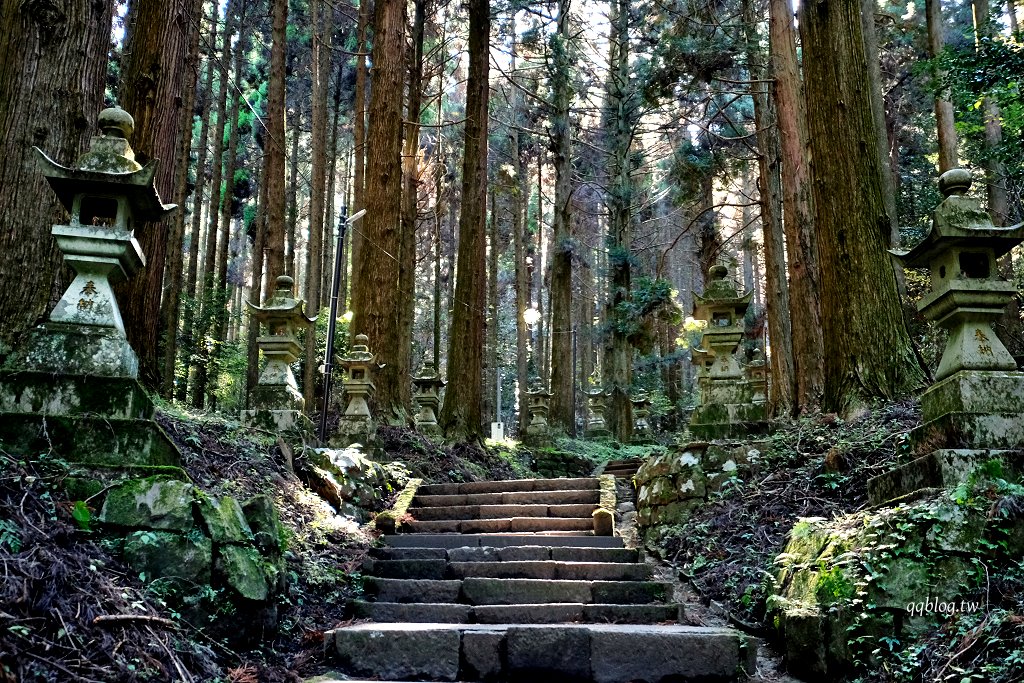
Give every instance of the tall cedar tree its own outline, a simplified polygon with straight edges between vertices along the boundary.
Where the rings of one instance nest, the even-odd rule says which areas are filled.
[[[558,4],[557,31],[551,38],[551,76],[554,98],[551,115],[551,149],[555,172],[555,193],[553,207],[553,226],[550,289],[551,324],[548,332],[551,352],[551,387],[552,395],[550,419],[553,425],[567,431],[572,431],[575,415],[573,400],[573,360],[571,326],[572,292],[572,268],[573,246],[571,230],[571,152],[570,107],[571,103],[570,0],[561,0]]]
[[[138,160],[143,164],[152,159],[160,159],[155,180],[157,190],[167,202],[174,196],[173,187],[181,126],[182,99],[186,78],[186,63],[192,31],[199,31],[199,22],[186,20],[184,4],[162,0],[132,0],[128,11],[119,98],[122,107],[134,117],[135,131],[132,145]],[[171,218],[141,226],[135,232],[147,259],[146,270],[117,289],[128,340],[139,357],[141,381],[148,387],[157,388],[161,378],[158,366],[158,347],[161,328],[159,321],[165,262]]]
[[[257,232],[253,253],[249,300],[257,304],[261,298],[264,269],[269,289],[273,289],[277,277],[284,274],[285,190],[285,66],[287,31],[288,0],[273,0],[272,41],[270,52],[270,73],[265,115],[266,137],[262,183],[265,190],[262,219],[257,221]],[[247,389],[251,390],[256,383],[258,375],[257,325],[250,325],[247,338],[248,360]]]
[[[353,147],[354,167],[352,184],[353,188],[353,198],[351,211],[353,215],[366,207],[365,193],[366,183],[366,159],[367,155],[366,134],[366,97],[368,74],[366,54],[367,42],[367,34],[371,9],[370,0],[359,0],[359,11],[357,21],[356,72],[353,107]],[[353,274],[350,286],[350,298],[354,307],[358,294],[359,281],[357,269],[362,257],[364,229],[356,225],[351,232],[351,259]]]
[[[820,241],[822,324],[825,360],[824,410],[848,413],[874,397],[893,398],[921,388],[924,377],[902,317],[893,262],[887,252],[894,218],[887,205],[885,190],[887,168],[880,148],[878,131],[883,124],[872,105],[872,90],[881,88],[868,62],[878,59],[868,48],[860,0],[818,0],[801,6],[800,27],[804,54],[805,84],[812,165],[811,173]]]
[[[455,294],[449,338],[448,367],[458,370],[449,374],[449,382],[438,422],[448,438],[462,440],[478,440],[482,431],[482,376],[484,359],[486,287],[485,271],[486,255],[485,230],[487,195],[488,119],[489,85],[488,81],[490,29],[489,4],[487,0],[468,0],[469,24],[468,56],[469,62],[466,103],[465,146],[464,150],[462,195]]]
[[[758,145],[759,181],[758,185],[766,271],[766,315],[771,345],[770,375],[768,408],[770,416],[784,416],[793,411],[797,384],[793,348],[793,322],[791,318],[791,290],[786,278],[782,213],[783,197],[780,151],[778,116],[774,101],[769,95],[767,82],[773,76],[772,71],[763,64],[758,49],[758,39],[752,0],[743,0],[743,9],[749,70],[753,81],[751,86]]]
[[[176,165],[174,184],[174,201],[180,208],[171,219],[171,231],[169,237],[169,253],[166,263],[164,279],[165,285],[162,307],[163,326],[166,334],[163,358],[161,393],[167,399],[171,399],[174,384],[177,349],[178,325],[184,269],[183,241],[186,216],[184,207],[188,194],[188,175],[192,146],[192,133],[199,67],[200,42],[203,12],[203,0],[193,0],[191,5],[186,11],[185,21],[196,25],[191,34],[186,65],[179,137],[179,148]],[[193,212],[200,212],[201,198],[193,201]]]
[[[66,214],[45,179],[37,172],[35,145],[60,163],[71,164],[88,146],[89,137],[96,131],[97,114],[102,109],[113,1],[66,0],[60,4],[5,2],[0,5],[0,204],[0,330],[0,347],[11,342],[45,315],[63,292],[61,269],[62,258],[50,233],[52,224],[66,221]]]
[[[953,106],[949,98],[949,91],[937,91],[934,101],[934,110],[936,122],[939,159],[939,172],[942,173],[958,166],[957,139]],[[942,53],[944,46],[944,26],[942,17],[941,0],[925,0],[925,9],[928,39],[928,56],[933,59]],[[937,80],[943,80],[943,73],[937,74]]]
[[[770,47],[778,131],[777,136],[781,151],[782,193],[790,293],[788,311],[791,321],[795,392],[793,408],[798,412],[817,408],[820,404],[823,388],[823,347],[821,335],[820,280],[817,237],[815,231],[813,194],[810,181],[810,156],[808,152],[807,127],[801,79],[795,44],[795,31],[791,4],[786,0],[770,0]]]
[[[328,248],[323,239],[326,197],[328,101],[331,59],[331,35],[333,20],[333,10],[324,0],[314,0],[310,4],[310,30],[312,46],[312,132],[311,141],[312,153],[308,244],[306,278],[306,299],[309,313],[316,315],[322,305],[322,280],[323,252]],[[315,397],[316,366],[316,334],[306,334],[306,361],[303,376],[303,391],[307,411],[312,410]]]
[[[635,116],[635,98],[630,96],[628,23],[629,17],[628,0],[611,0],[612,14],[610,42],[610,72],[608,77],[605,127],[607,131],[611,156],[609,167],[610,174],[608,244],[609,290],[606,315],[609,328],[606,338],[604,361],[604,383],[610,397],[608,420],[609,429],[620,442],[629,443],[633,430],[632,407],[630,396],[633,366],[633,347],[619,318],[630,299],[631,283],[631,268],[633,180],[630,174],[630,151],[632,140],[632,121]]]
[[[404,421],[408,411],[402,401],[402,385],[408,382],[408,376],[400,372],[398,363],[400,338],[398,322],[403,304],[401,298],[412,294],[398,289],[399,272],[401,201],[401,151],[406,13],[406,3],[402,0],[380,0],[376,2],[372,59],[373,67],[366,147],[367,157],[364,196],[367,213],[361,224],[364,241],[355,265],[352,334],[366,334],[382,366],[375,380],[377,414],[390,421]]]

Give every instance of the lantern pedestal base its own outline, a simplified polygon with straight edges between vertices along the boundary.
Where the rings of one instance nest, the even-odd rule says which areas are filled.
[[[879,505],[925,489],[949,489],[967,481],[978,468],[991,461],[998,461],[1004,475],[1020,475],[1024,470],[1024,454],[1020,451],[991,449],[939,449],[868,481],[869,504]]]

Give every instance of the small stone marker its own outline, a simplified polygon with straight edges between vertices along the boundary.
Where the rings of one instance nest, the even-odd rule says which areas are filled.
[[[268,333],[257,338],[256,344],[267,362],[250,397],[252,408],[241,412],[241,422],[248,426],[257,426],[271,431],[280,432],[298,427],[303,420],[304,400],[290,366],[303,354],[296,335],[301,327],[311,330],[316,319],[307,317],[303,311],[305,301],[294,299],[294,282],[291,277],[282,275],[277,278],[274,294],[261,306],[247,302],[253,324],[265,326]]]

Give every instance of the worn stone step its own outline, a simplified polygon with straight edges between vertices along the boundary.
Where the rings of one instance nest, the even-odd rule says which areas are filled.
[[[657,604],[635,605],[565,603],[510,605],[486,605],[474,606],[451,603],[396,603],[353,600],[348,603],[349,616],[358,619],[370,619],[377,622],[390,623],[398,622],[421,623],[475,623],[498,624],[506,623],[527,624],[584,622],[595,623],[620,623],[649,624],[678,621],[682,616],[682,606],[675,604]]]
[[[672,594],[672,584],[652,581],[605,581],[470,577],[463,580],[459,601],[474,605],[500,605],[554,603],[581,603],[640,604],[660,602],[668,602]]]
[[[596,489],[576,490],[528,491],[443,495],[426,495],[418,493],[413,500],[413,506],[453,506],[476,505],[527,504],[576,504],[599,503],[601,493]]]
[[[486,547],[500,548],[538,544],[553,547],[596,548],[623,548],[623,542],[620,537],[606,536],[595,536],[590,532],[563,532],[555,534],[540,534],[530,533],[480,534],[464,535],[455,533],[443,534],[420,533],[389,535],[384,537],[384,544],[394,548],[435,548]]]
[[[678,683],[731,683],[746,679],[746,672],[754,672],[756,641],[732,629],[668,625],[524,625],[371,623],[352,625],[326,632],[324,644],[333,666],[339,666],[346,674],[390,681],[477,681],[490,680],[573,683],[623,683],[627,681],[672,681]]]
[[[363,579],[364,594],[380,602],[415,603],[459,603],[473,605],[504,605],[554,603],[613,604],[641,604],[670,602],[673,584],[653,581],[585,580],[469,577],[462,580],[452,579],[415,579],[383,578],[370,576]]]
[[[421,521],[411,521],[404,524],[414,533],[457,533],[464,534],[518,532],[567,531],[592,531],[594,526],[593,518],[589,517],[583,518],[526,517],[519,517],[492,519],[461,519]]]
[[[414,519],[423,521],[492,519],[526,517],[583,518],[589,518],[598,505],[592,504],[561,504],[557,505],[537,504],[500,504],[498,505],[482,505],[411,507],[407,511]]]
[[[375,560],[448,560],[454,562],[544,561],[549,560],[565,562],[612,562],[635,563],[640,561],[639,550],[620,548],[559,547],[551,547],[547,545],[524,545],[520,546],[498,547],[480,546],[457,548],[420,548],[388,547],[370,548],[369,555]]]
[[[363,574],[383,578],[406,579],[429,579],[436,580],[448,578],[462,578],[460,577],[446,577],[448,563],[446,559],[414,559],[386,560],[368,559],[363,562]]]
[[[411,579],[404,579],[369,577],[364,577],[363,586],[365,594],[380,602],[409,603],[459,603],[461,596],[462,581],[458,580]]]
[[[578,580],[641,581],[651,578],[651,567],[643,564],[572,562],[548,561],[455,562],[450,562],[445,570],[445,578],[461,579],[470,577],[543,579],[562,580]],[[425,576],[421,578],[436,578],[433,576]]]
[[[418,494],[423,495],[446,495],[535,491],[557,491],[599,489],[599,480],[595,478],[557,478],[555,479],[531,479],[488,481],[471,482],[447,484],[430,484],[419,487]]]

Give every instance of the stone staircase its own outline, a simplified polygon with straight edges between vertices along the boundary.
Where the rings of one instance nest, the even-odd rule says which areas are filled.
[[[620,537],[594,535],[594,514],[602,497],[598,478],[520,480],[421,486],[408,512],[415,519],[404,526],[412,532],[385,537],[385,546],[373,549],[364,569],[365,599],[350,602],[350,615],[360,622],[325,633],[325,646],[330,662],[349,675],[389,681],[541,681],[624,683],[631,681],[745,681],[742,669],[751,670],[754,647],[742,635],[727,629],[679,626],[680,606],[672,602],[673,584],[652,580],[651,569],[636,550],[624,548]]]

